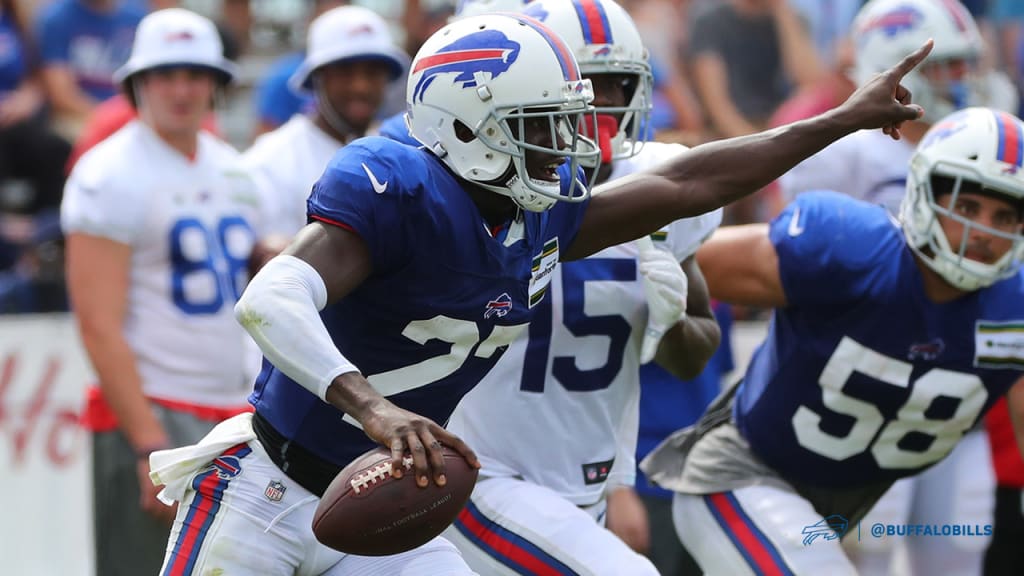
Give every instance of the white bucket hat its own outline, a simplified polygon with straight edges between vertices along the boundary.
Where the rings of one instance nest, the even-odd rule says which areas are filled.
[[[348,60],[377,59],[390,64],[393,80],[401,77],[409,65],[409,57],[393,40],[386,22],[378,14],[364,7],[350,5],[334,8],[317,17],[310,25],[307,41],[307,56],[289,80],[289,88],[298,93],[312,90],[312,75],[315,70],[327,64]]]
[[[143,18],[138,26],[129,60],[113,73],[114,82],[121,83],[140,72],[162,67],[175,66],[193,66],[207,68],[215,71],[223,82],[227,84],[236,74],[236,65],[224,58],[222,44],[215,25],[209,19],[185,9],[171,8],[154,12]]]

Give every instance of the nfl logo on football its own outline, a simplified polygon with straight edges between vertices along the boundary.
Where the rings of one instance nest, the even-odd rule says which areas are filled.
[[[264,493],[267,498],[271,501],[277,502],[281,501],[286,490],[286,488],[283,483],[277,480],[271,480],[267,486]]]

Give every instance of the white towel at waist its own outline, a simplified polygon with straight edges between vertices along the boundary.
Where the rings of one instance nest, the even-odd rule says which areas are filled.
[[[238,444],[250,442],[256,438],[252,425],[252,413],[243,413],[223,421],[215,427],[197,444],[178,448],[153,452],[150,456],[150,477],[155,486],[163,485],[164,489],[158,495],[159,499],[169,505],[182,499],[190,481],[194,474],[226,450]]]

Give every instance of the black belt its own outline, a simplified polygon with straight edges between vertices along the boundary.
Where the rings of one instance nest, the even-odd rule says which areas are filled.
[[[253,427],[257,438],[263,446],[271,460],[292,480],[321,498],[327,488],[342,468],[323,459],[281,434],[257,411],[253,418]]]

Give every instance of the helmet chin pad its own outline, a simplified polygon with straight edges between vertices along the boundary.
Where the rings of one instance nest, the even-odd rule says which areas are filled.
[[[619,125],[618,120],[614,115],[597,113],[595,116],[595,122],[583,122],[581,125],[581,130],[584,135],[598,143],[601,153],[601,164],[609,164],[613,161],[614,147],[612,140],[619,132]],[[597,135],[593,134],[595,127],[595,123]]]

